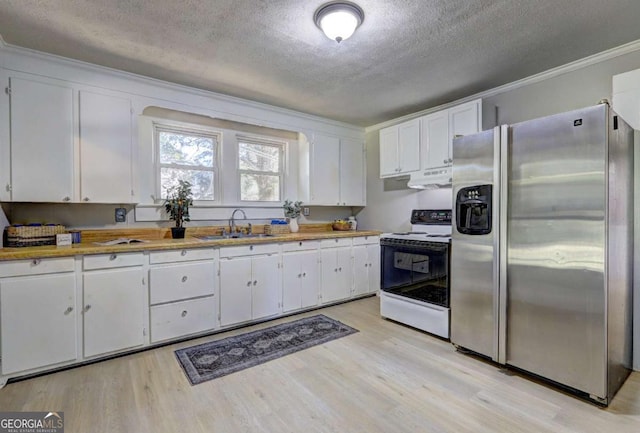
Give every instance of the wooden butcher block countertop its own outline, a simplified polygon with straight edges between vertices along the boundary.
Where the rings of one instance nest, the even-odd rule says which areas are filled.
[[[377,236],[382,233],[378,231],[332,231],[331,224],[301,224],[299,233],[276,234],[262,237],[204,240],[199,237],[217,235],[221,233],[222,227],[187,227],[185,239],[172,239],[170,229],[121,229],[99,230],[82,230],[82,243],[67,246],[43,246],[0,249],[0,261],[95,254],[177,249],[188,248],[218,247],[268,243],[276,243],[337,238],[347,238],[365,236]],[[100,245],[95,242],[103,242],[120,238],[144,240],[146,242],[112,245]],[[255,226],[254,233],[263,233],[265,226]]]

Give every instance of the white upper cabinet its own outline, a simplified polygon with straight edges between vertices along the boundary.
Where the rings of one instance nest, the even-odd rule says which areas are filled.
[[[362,141],[318,134],[314,134],[313,138],[310,142],[301,144],[300,198],[305,204],[314,205],[341,206],[362,206],[366,204],[365,189],[366,182],[364,145]]]
[[[385,128],[380,131],[380,177],[389,177],[401,175],[419,170],[420,168],[420,119],[415,119],[404,123]]]
[[[479,99],[449,109],[430,114],[420,118],[421,126],[421,170],[426,170],[434,168],[451,166],[453,162],[452,157],[452,145],[454,137],[478,133],[481,129],[481,100]]]
[[[124,98],[84,91],[79,91],[80,131],[80,196],[82,202],[113,203],[132,203],[132,117],[130,100]]]
[[[107,95],[76,88],[66,82],[17,73],[9,77],[10,115],[11,179],[5,190],[10,191],[11,201],[30,202],[69,202],[130,203],[135,202],[133,195],[132,113],[130,100],[123,97]]]
[[[72,200],[74,195],[74,116],[73,89],[51,80],[37,80],[18,77],[10,77],[10,98],[11,184],[6,186],[11,192],[11,201],[46,202],[67,202]]]
[[[446,110],[426,116],[421,119],[422,137],[423,137],[421,153],[422,157],[421,168],[425,169],[445,166],[450,164],[451,152],[449,144],[449,117]]]

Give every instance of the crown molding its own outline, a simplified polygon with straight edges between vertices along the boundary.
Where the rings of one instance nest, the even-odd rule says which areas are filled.
[[[566,64],[525,78],[454,101],[397,118],[366,127],[364,132],[368,133],[409,120],[449,108],[480,98],[486,98],[517,89],[587,67],[624,55],[640,50],[640,40],[637,40]]]

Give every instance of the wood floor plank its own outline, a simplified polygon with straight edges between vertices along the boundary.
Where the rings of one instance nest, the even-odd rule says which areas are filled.
[[[380,317],[378,299],[373,297],[256,325],[9,384],[0,391],[0,411],[65,411],[66,433],[134,432],[138,433],[211,432],[395,433],[434,432],[513,433],[584,433],[597,432],[636,433],[640,431],[640,373],[633,372],[608,409],[602,409],[521,374],[458,352],[449,342]],[[320,312],[355,328],[360,332],[192,387],[175,359],[174,350],[274,325]]]

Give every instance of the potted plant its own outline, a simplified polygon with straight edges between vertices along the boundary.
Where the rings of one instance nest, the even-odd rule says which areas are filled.
[[[185,229],[183,226],[183,222],[190,221],[189,211],[189,207],[193,205],[193,197],[191,189],[192,186],[190,182],[182,180],[178,180],[178,184],[167,188],[167,196],[164,202],[165,210],[169,216],[169,219],[175,221],[175,227],[171,228],[172,234],[172,238],[176,239],[185,237]]]
[[[301,208],[302,202],[300,201],[293,202],[289,200],[285,200],[283,207],[285,216],[289,219],[290,230],[294,233],[298,232],[299,228],[297,220],[301,213]]]

